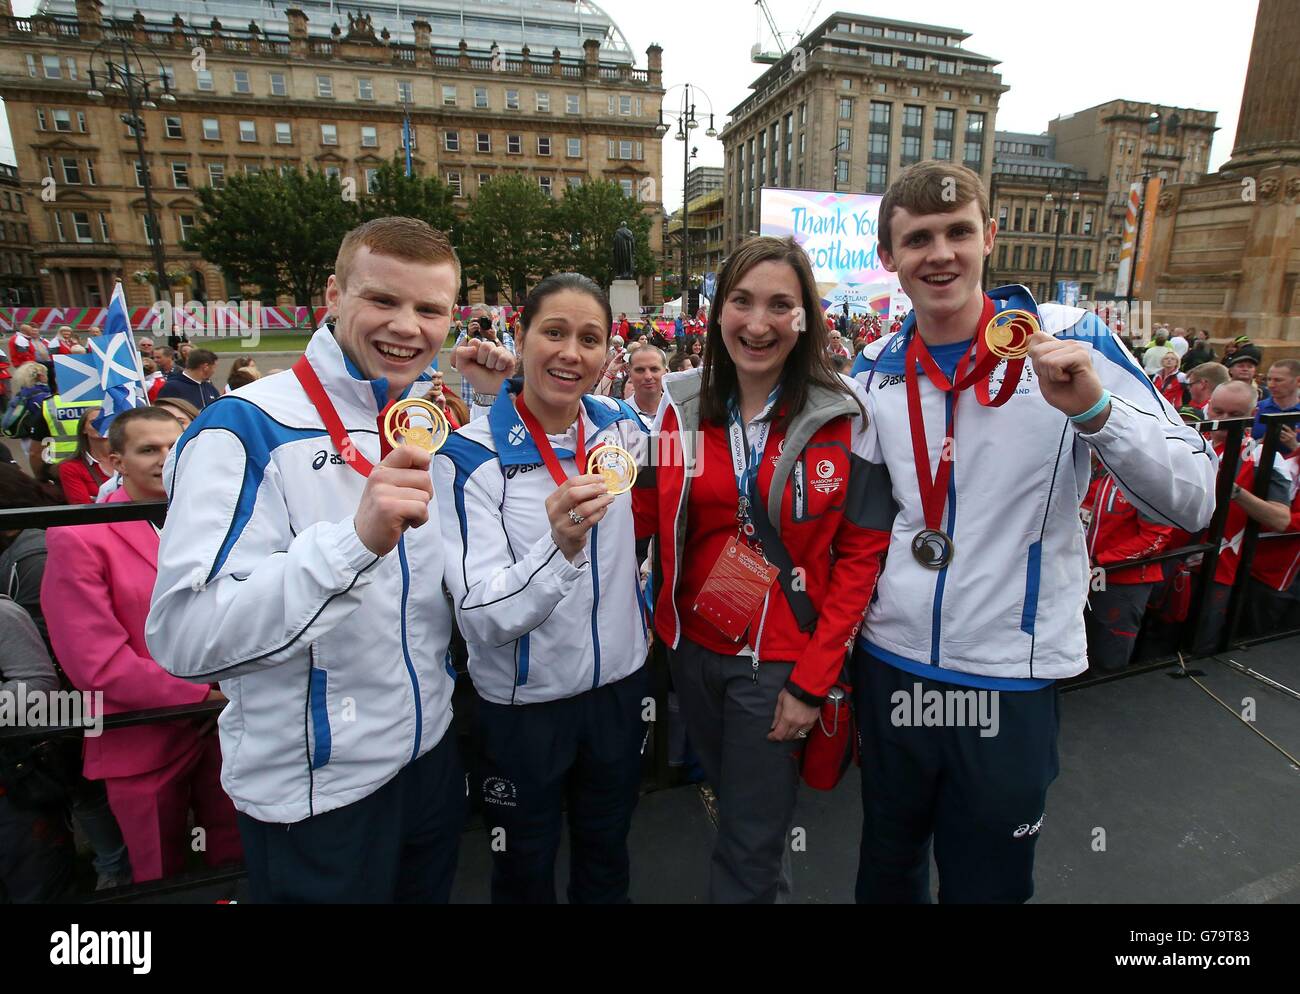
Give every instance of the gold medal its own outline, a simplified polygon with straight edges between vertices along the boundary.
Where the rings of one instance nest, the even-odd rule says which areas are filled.
[[[637,477],[637,466],[631,454],[621,447],[610,445],[604,445],[592,451],[588,459],[587,474],[598,474],[602,476],[610,494],[617,495],[624,493],[631,489]]]
[[[395,402],[386,413],[384,421],[384,432],[389,443],[394,447],[403,444],[411,445],[425,450],[432,454],[439,450],[451,433],[450,425],[442,411],[432,402],[415,397]]]
[[[1032,336],[1042,329],[1037,318],[1033,313],[1024,310],[1010,309],[996,314],[989,322],[984,331],[985,342],[990,352],[1002,359],[1011,360],[1021,359],[1028,355]]]

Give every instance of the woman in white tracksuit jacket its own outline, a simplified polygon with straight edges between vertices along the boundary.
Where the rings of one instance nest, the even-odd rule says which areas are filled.
[[[476,771],[470,782],[481,792],[494,862],[491,897],[495,903],[555,903],[555,859],[561,835],[561,812],[567,808],[572,850],[568,897],[571,903],[626,903],[629,877],[626,839],[640,778],[647,639],[634,536],[631,492],[610,496],[599,476],[586,474],[586,454],[601,445],[618,445],[643,462],[646,435],[634,411],[620,401],[587,395],[605,362],[612,319],[607,298],[593,282],[577,274],[559,274],[540,282],[525,304],[519,347],[524,377],[504,385],[489,415],[454,433],[434,461],[447,563],[446,580],[469,652],[469,671],[480,699],[475,723]]]

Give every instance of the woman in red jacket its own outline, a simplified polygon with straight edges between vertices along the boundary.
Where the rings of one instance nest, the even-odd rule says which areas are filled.
[[[642,489],[638,533],[658,535],[657,634],[669,648],[672,674],[693,747],[718,795],[720,823],[710,872],[710,899],[716,902],[777,902],[789,895],[789,833],[794,810],[803,742],[818,720],[823,699],[839,680],[844,659],[872,593],[889,537],[894,508],[887,479],[873,479],[861,456],[870,442],[863,409],[853,387],[831,369],[826,354],[828,335],[808,258],[793,240],[757,236],[737,248],[720,274],[701,370],[668,377],[657,423],[655,490]]]
[[[1182,407],[1186,402],[1187,393],[1186,376],[1179,371],[1179,359],[1176,353],[1170,351],[1165,354],[1161,361],[1161,371],[1153,378],[1153,382],[1158,392],[1167,399],[1176,410]]]
[[[99,408],[92,408],[83,415],[78,425],[77,438],[78,442],[75,454],[61,462],[57,468],[59,480],[67,504],[93,504],[100,488],[108,479],[111,474],[108,441],[95,430],[91,422],[99,413]]]

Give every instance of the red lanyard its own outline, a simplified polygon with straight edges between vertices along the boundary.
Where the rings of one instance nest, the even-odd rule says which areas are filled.
[[[568,478],[559,461],[542,427],[528,409],[521,391],[515,398],[517,410],[544,462],[557,486],[564,484]],[[577,424],[577,449],[575,457],[580,474],[585,473],[587,458],[585,443],[585,427],[583,413],[580,402]]]
[[[1000,360],[985,344],[984,330],[996,312],[994,302],[986,295],[975,337],[974,347],[966,352],[959,363],[951,382],[932,357],[915,326],[905,354],[905,375],[910,430],[919,491],[927,528],[939,529],[955,456],[952,447],[954,442],[957,406],[961,391],[974,384],[976,397],[982,406],[1001,407],[1011,396],[1019,382],[1024,363],[1024,358],[1009,361],[1001,387],[996,397],[991,397],[987,378]],[[918,364],[924,369],[930,381],[939,391],[952,394],[945,430],[945,438],[937,469],[931,472],[917,370]]]
[[[360,452],[348,435],[336,410],[314,369],[304,354],[294,365],[292,369],[322,420],[336,450],[348,465],[364,477],[368,477],[374,466]],[[382,459],[392,450],[383,431],[383,422],[385,413],[392,402],[390,401],[378,414],[376,421],[379,431]]]

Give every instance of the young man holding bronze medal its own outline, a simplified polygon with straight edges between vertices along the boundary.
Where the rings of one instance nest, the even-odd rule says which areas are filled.
[[[1090,567],[1078,508],[1089,481],[1090,448],[1096,452],[1130,502],[1148,517],[1195,533],[1212,515],[1217,459],[1206,441],[1180,419],[1101,320],[1079,308],[1036,303],[1024,286],[981,289],[981,268],[997,233],[978,174],[948,162],[929,161],[904,169],[885,195],[880,208],[879,254],[915,307],[870,373],[861,374],[877,449],[869,458],[887,467],[899,505],[888,556],[853,657],[854,694],[861,736],[864,822],[856,897],[860,903],[928,903],[931,838],[940,877],[939,899],[945,903],[1026,901],[1033,893],[1033,849],[1043,821],[1047,788],[1058,772],[1056,681],[1082,672],[1087,666],[1083,613]],[[959,696],[964,706],[935,712],[931,702]]]
[[[447,237],[414,218],[382,218],[362,225],[345,236],[325,295],[333,321],[318,329],[293,371],[264,378],[204,410],[172,450],[164,472],[170,502],[146,636],[152,653],[169,672],[195,683],[219,682],[230,703],[221,715],[222,784],[238,811],[252,898],[259,902],[445,902],[449,895],[464,813],[465,785],[450,726],[454,673],[446,659],[452,616],[443,592],[443,549],[437,523],[429,527],[432,451],[447,433],[437,414],[405,402],[447,336],[459,281],[459,263]],[[493,394],[514,361],[504,348],[481,342],[465,346],[457,356],[462,375],[479,394]]]

